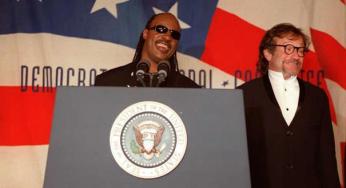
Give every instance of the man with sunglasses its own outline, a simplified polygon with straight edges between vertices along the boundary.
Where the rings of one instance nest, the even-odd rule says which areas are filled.
[[[132,63],[107,71],[96,77],[95,84],[97,86],[114,86],[137,87],[170,87],[193,88],[200,88],[197,84],[183,75],[179,73],[176,51],[180,37],[180,26],[178,21],[175,16],[169,13],[160,13],[162,14],[153,15],[148,21],[143,32],[141,34]],[[159,64],[163,65],[164,77],[162,80],[161,70]]]
[[[259,46],[259,53],[258,68],[262,76],[238,87],[243,90],[247,131],[252,188],[304,188],[308,187],[321,188],[340,188],[336,162],[334,138],[327,95],[323,90],[296,77],[302,68],[304,56],[308,49],[309,42],[308,38],[302,31],[291,24],[284,23],[275,26],[266,32]]]

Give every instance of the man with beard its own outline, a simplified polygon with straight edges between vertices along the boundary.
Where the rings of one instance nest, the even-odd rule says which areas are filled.
[[[137,87],[170,87],[193,88],[201,87],[194,82],[180,73],[178,68],[176,52],[180,35],[180,26],[178,21],[175,16],[169,13],[162,13],[152,16],[148,21],[144,30],[141,34],[133,60],[133,62],[124,66],[107,71],[96,77],[95,84],[97,86],[114,86]],[[161,64],[164,71],[159,71]]]
[[[334,139],[327,96],[323,90],[296,77],[302,68],[304,56],[308,49],[309,42],[308,38],[301,30],[290,24],[278,24],[266,32],[259,47],[259,55],[258,68],[263,76],[246,83],[238,88],[243,89],[245,109],[252,188],[304,188],[308,187],[321,188],[336,188],[340,187],[337,170]]]

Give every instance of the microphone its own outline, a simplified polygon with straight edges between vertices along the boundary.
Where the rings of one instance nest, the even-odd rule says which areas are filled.
[[[164,60],[163,60],[158,63],[158,68],[157,68],[158,70],[157,75],[158,79],[157,86],[159,86],[159,84],[160,84],[165,81],[165,80],[168,75],[169,70],[170,72],[170,65],[168,61]]]
[[[142,61],[138,63],[136,67],[136,74],[135,72],[137,80],[138,81],[140,81],[145,88],[146,85],[144,81],[144,75],[149,72],[150,66],[150,64],[149,63],[145,61]]]

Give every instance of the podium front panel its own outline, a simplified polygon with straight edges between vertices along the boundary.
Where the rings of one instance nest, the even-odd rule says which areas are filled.
[[[238,90],[224,90],[160,88],[131,88],[109,87],[58,87],[57,91],[53,123],[44,183],[44,187],[49,188],[81,187],[86,188],[104,187],[139,188],[154,188],[163,187],[167,188],[180,187],[209,188],[214,187],[221,188],[225,187],[250,188],[250,179],[242,91]],[[179,115],[185,126],[187,134],[187,146],[185,154],[182,160],[176,168],[168,174],[161,177],[150,179],[144,179],[133,176],[121,169],[114,159],[110,147],[110,132],[114,121],[121,112],[129,106],[142,101],[153,101],[167,105]]]

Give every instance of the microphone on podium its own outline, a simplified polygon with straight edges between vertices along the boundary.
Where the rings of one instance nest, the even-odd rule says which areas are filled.
[[[157,85],[158,86],[163,82],[164,82],[167,76],[168,76],[168,72],[170,71],[170,65],[168,61],[164,60],[163,60],[158,63],[158,69],[157,76],[158,80]]]
[[[144,81],[144,75],[148,73],[150,68],[150,63],[149,63],[145,61],[142,61],[138,63],[136,67],[136,74],[135,72],[136,76],[138,82],[139,80],[143,86],[146,87],[146,85]]]

